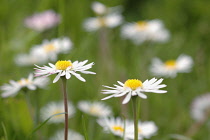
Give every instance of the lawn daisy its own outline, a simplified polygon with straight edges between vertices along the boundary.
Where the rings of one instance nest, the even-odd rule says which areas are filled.
[[[24,24],[25,22],[25,26],[34,30],[41,32],[45,30],[53,27],[57,25],[60,21],[60,15],[59,15],[52,10],[48,10],[46,11],[45,11],[41,13],[37,13],[25,19]]]
[[[80,134],[74,131],[70,130],[68,130],[68,140],[84,140],[84,137]],[[54,136],[51,138],[49,139],[52,140],[63,140],[64,139],[64,135],[63,130],[59,130],[61,131],[56,132]]]
[[[202,95],[194,99],[193,103],[192,101],[191,110],[191,114],[192,118],[196,120],[197,121],[203,121],[209,117],[210,115],[210,93],[209,93]]]
[[[96,17],[89,18],[85,20],[83,25],[87,32],[88,31],[96,31],[100,29],[101,28],[105,27],[109,28],[113,28],[121,24],[123,19],[121,15],[117,13],[112,13],[104,16]]]
[[[54,114],[62,113],[66,112],[64,110],[64,106],[63,104],[65,103],[61,102],[51,102],[49,103],[41,109],[41,117],[43,121],[44,121]],[[53,116],[48,122],[51,123],[60,123],[64,122],[64,114],[60,114],[60,115]],[[73,106],[69,101],[68,104],[68,118],[70,118],[75,114],[75,110]]]
[[[156,78],[152,78],[151,80],[147,80],[142,83],[140,80],[136,79],[129,79],[124,83],[117,81],[119,85],[114,85],[114,87],[107,86],[103,86],[109,89],[103,90],[102,91],[103,94],[113,94],[102,99],[103,100],[105,100],[114,97],[120,97],[126,95],[122,103],[124,104],[128,103],[132,96],[137,96],[137,95],[142,98],[147,98],[147,96],[143,93],[146,92],[160,93],[164,93],[168,92],[164,90],[160,90],[158,89],[166,87],[166,85],[160,83],[164,80],[162,79],[157,80]]]
[[[115,135],[121,137],[123,137],[123,134],[125,130],[124,127],[124,122],[121,118],[117,117],[119,118],[109,117],[111,118],[106,117],[105,118],[101,118],[97,120],[98,124],[102,126],[104,128],[105,132],[110,132]]]
[[[169,77],[173,78],[176,77],[177,73],[187,73],[191,71],[191,68],[193,64],[193,61],[191,57],[187,55],[182,54],[176,59],[178,60],[169,60],[165,62],[163,62],[158,58],[156,58],[152,60],[152,64],[150,68],[150,70],[154,75],[159,76]]]
[[[122,35],[123,38],[132,40],[134,43],[138,45],[146,41],[161,42],[165,42],[169,39],[170,35],[168,31],[169,30],[166,30],[162,22],[162,21],[155,19],[157,20],[143,21],[139,21],[135,23],[130,23],[126,24],[123,26],[121,31]]]
[[[34,79],[33,74],[29,74],[28,78],[22,78],[18,81],[10,80],[10,83],[8,84],[4,84],[2,87],[1,85],[0,89],[4,92],[0,95],[4,98],[11,96],[14,96],[18,94],[18,93],[21,89],[28,90],[36,90],[38,88],[43,88],[49,83],[49,79],[47,78],[35,78]]]
[[[150,121],[146,121],[144,122],[138,121],[138,139],[145,139],[143,138],[149,139],[151,136],[155,135],[158,129],[154,122]],[[134,138],[134,128],[133,121],[126,121],[126,133],[125,137],[130,140],[133,140]]]
[[[85,101],[80,101],[78,104],[78,108],[82,111],[90,115],[92,115],[98,117],[104,117],[108,116],[112,114],[111,108],[103,103],[102,102],[98,102],[94,101],[95,102]]]
[[[57,82],[61,76],[65,76],[66,79],[70,79],[71,77],[71,75],[73,75],[80,80],[84,82],[86,81],[83,77],[79,76],[81,75],[75,72],[80,72],[86,74],[95,74],[94,72],[86,71],[91,68],[94,64],[93,62],[86,65],[85,64],[89,61],[87,60],[80,62],[76,61],[72,63],[69,59],[68,61],[57,61],[55,65],[51,63],[49,63],[49,66],[44,66],[42,67],[35,65],[37,67],[35,72],[35,76],[43,76],[45,77],[53,74],[57,74],[57,75],[53,81],[53,83]]]

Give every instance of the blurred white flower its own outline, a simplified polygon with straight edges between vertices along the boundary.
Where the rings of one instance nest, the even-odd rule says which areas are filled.
[[[63,53],[69,53],[72,48],[72,43],[70,39],[66,37],[62,37],[64,38],[59,38],[50,40],[50,41],[45,39],[41,45],[36,45],[31,49],[29,54],[21,54],[15,57],[15,61],[17,65],[23,66],[32,65],[36,63],[37,64],[43,64],[49,61],[56,61],[57,59],[58,54]]]
[[[104,117],[108,116],[112,114],[111,108],[102,102],[98,102],[94,101],[95,102],[85,101],[80,101],[78,104],[78,108],[82,111],[90,115],[98,117]]]
[[[208,94],[204,94],[194,99],[191,106],[191,114],[192,118],[196,120],[197,121],[203,121],[209,117],[210,115],[210,93],[206,93]]]
[[[123,18],[120,14],[116,13],[112,13],[104,16],[96,17],[92,17],[85,20],[83,25],[86,31],[96,31],[100,29],[101,28],[105,27],[109,28],[113,28],[121,24],[123,20]]]
[[[155,19],[156,20],[145,21],[141,21],[134,23],[129,23],[123,26],[121,32],[123,38],[132,40],[134,43],[138,45],[146,41],[161,42],[165,42],[169,40],[170,35],[167,29],[166,30],[161,20]]]
[[[33,74],[29,74],[28,78],[22,78],[18,81],[10,80],[10,83],[8,84],[4,84],[2,87],[1,85],[0,89],[4,92],[0,95],[4,98],[11,96],[13,96],[17,95],[20,90],[24,88],[31,90],[36,90],[38,88],[43,88],[49,83],[49,79],[47,78],[34,78]]]
[[[146,98],[148,97],[143,93],[146,92],[160,93],[164,93],[168,92],[164,90],[160,90],[158,89],[166,87],[166,85],[160,83],[164,80],[162,79],[157,80],[156,78],[152,78],[151,80],[147,80],[142,83],[140,80],[134,79],[129,79],[124,83],[117,81],[119,85],[114,85],[114,87],[104,86],[105,87],[109,89],[103,90],[102,91],[103,94],[113,94],[102,99],[103,100],[105,100],[114,97],[120,97],[126,95],[122,103],[124,104],[128,103],[132,96],[137,96],[137,95],[141,98],[147,99]]]
[[[84,140],[84,137],[80,134],[74,131],[70,130],[68,130],[68,140]],[[52,140],[63,140],[64,138],[64,130],[59,130],[59,131],[55,133],[55,135],[51,138],[49,139]]]
[[[56,115],[54,114],[62,113],[66,112],[64,110],[64,104],[61,100],[61,102],[51,102],[49,103],[41,109],[41,117],[43,121],[47,120],[50,116],[55,115],[56,116],[54,116],[47,122],[52,123],[60,123],[64,122],[65,118],[65,116],[64,116],[65,114]],[[69,101],[68,104],[68,118],[70,118],[75,114],[75,110],[73,106]]]
[[[193,65],[193,61],[191,57],[187,55],[182,54],[176,59],[178,60],[169,60],[165,62],[163,62],[158,58],[154,58],[152,61],[152,63],[150,69],[151,73],[153,73],[153,75],[158,76],[170,77],[172,78],[176,77],[177,73],[186,73],[190,72]]]
[[[80,72],[86,74],[97,74],[95,73],[90,71],[86,71],[91,68],[94,64],[93,62],[86,65],[85,64],[89,61],[87,60],[80,62],[76,61],[72,63],[69,59],[68,61],[57,61],[55,65],[51,63],[49,63],[49,66],[44,66],[42,67],[35,65],[37,68],[33,68],[36,69],[35,74],[35,76],[40,76],[44,77],[49,76],[53,74],[57,74],[57,75],[53,81],[53,83],[57,82],[60,78],[61,76],[65,76],[66,79],[70,79],[71,77],[71,75],[73,75],[80,80],[84,82],[86,81],[83,77],[79,76],[81,75],[75,72]]]
[[[154,122],[150,121],[147,121],[143,122],[139,121],[138,124],[138,139],[144,139],[144,138],[148,139],[152,136],[155,135],[158,129]],[[133,121],[126,121],[126,135],[125,135],[127,139],[132,140],[134,140],[134,128]]]
[[[26,27],[30,28],[37,31],[41,32],[45,30],[53,27],[57,25],[60,21],[60,15],[59,15],[52,10],[48,10],[46,11],[45,11],[41,13],[37,13],[25,19],[24,23]]]

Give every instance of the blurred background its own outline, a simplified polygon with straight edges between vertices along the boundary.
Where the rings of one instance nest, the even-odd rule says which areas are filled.
[[[101,93],[104,85],[111,86],[119,81],[124,82],[128,79],[139,79],[143,81],[155,77],[149,70],[153,58],[157,57],[165,61],[169,59],[175,59],[182,54],[185,54],[192,57],[194,63],[190,73],[180,73],[174,78],[165,77],[163,83],[168,86],[164,89],[168,91],[166,94],[148,94],[148,99],[140,99],[140,120],[145,121],[154,121],[158,128],[157,134],[150,138],[152,140],[159,140],[182,139],[170,137],[172,133],[185,136],[190,127],[196,123],[191,114],[191,105],[193,100],[197,97],[210,91],[210,63],[209,59],[210,45],[210,25],[209,27],[210,17],[209,0],[201,0],[197,1],[181,0],[102,0],[98,1],[109,7],[121,6],[120,8],[123,19],[122,23],[117,27],[105,29],[105,42],[103,42],[103,30],[90,32],[85,30],[83,26],[85,19],[97,16],[91,8],[92,0],[47,0],[43,1],[37,0],[33,1],[17,0],[0,0],[0,11],[0,85],[7,83],[11,80],[18,80],[22,78],[27,78],[29,74],[34,72],[34,65],[21,66],[16,63],[15,59],[18,54],[29,53],[30,49],[35,45],[42,44],[43,40],[50,40],[62,37],[69,37],[72,43],[72,49],[67,53],[63,54],[59,54],[57,60],[67,60],[78,61],[88,60],[95,63],[91,71],[98,73],[95,75],[81,75],[87,80],[83,83],[73,76],[67,83],[68,97],[76,109],[75,115],[69,119],[69,128],[83,135],[84,135],[83,127],[81,121],[85,118],[88,134],[90,140],[97,140],[116,139],[112,134],[103,132],[103,128],[94,121],[93,123],[94,127],[90,126],[91,120],[97,119],[77,109],[78,102],[82,100],[95,101],[99,101],[106,96]],[[20,91],[15,97],[0,98],[0,140],[25,140],[35,127],[25,100],[24,94]],[[121,29],[124,24],[129,23],[136,22],[140,20],[152,20],[157,19],[163,21],[165,28],[170,32],[170,38],[165,43],[147,42],[140,44],[135,44],[130,40],[122,38],[121,33]],[[43,31],[37,31],[27,27],[24,23],[25,19],[36,13],[40,13],[47,10],[51,10],[60,15],[60,22],[53,27]],[[52,75],[48,86],[44,89],[40,89],[39,102],[41,108],[51,101],[61,101],[63,97],[61,93],[61,80],[56,83],[51,83],[56,75]],[[128,119],[132,119],[132,112],[131,103],[122,106],[122,99],[117,98],[101,101],[110,106],[113,112],[113,116],[124,116]],[[210,123],[206,120],[189,138],[196,140],[206,140],[210,139]],[[49,139],[58,130],[63,128],[63,123],[55,124],[49,124],[47,123],[38,130],[42,132],[44,139]],[[34,106],[37,96],[35,91],[29,91],[32,107]],[[103,54],[100,50],[100,46],[105,43],[109,50],[108,54]],[[35,136],[31,139],[40,139]],[[48,61],[54,63],[57,61]]]

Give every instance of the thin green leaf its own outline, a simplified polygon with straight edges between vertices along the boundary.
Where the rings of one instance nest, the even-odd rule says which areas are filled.
[[[169,137],[174,139],[183,140],[193,140],[190,138],[182,135],[176,134],[170,134]]]
[[[8,140],[8,136],[7,133],[6,128],[3,122],[1,122],[1,123],[3,130],[5,138],[5,140]]]
[[[86,140],[88,140],[87,129],[86,128],[85,119],[83,115],[82,116],[82,122],[83,128],[85,139]]]

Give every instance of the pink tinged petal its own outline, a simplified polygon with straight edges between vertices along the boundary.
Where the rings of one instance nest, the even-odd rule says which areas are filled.
[[[131,92],[129,92],[129,93],[124,99],[122,103],[123,104],[124,104],[128,103],[131,98]]]
[[[139,93],[137,93],[140,98],[146,99],[147,97],[145,94],[141,93],[137,92]]]
[[[66,79],[70,79],[71,76],[69,72],[66,72]]]
[[[56,83],[59,79],[61,75],[61,73],[58,73],[54,80],[53,79],[53,83]]]

